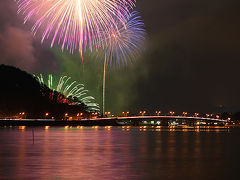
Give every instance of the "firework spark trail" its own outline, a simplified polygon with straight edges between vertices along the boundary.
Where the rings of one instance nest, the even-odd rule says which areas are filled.
[[[60,77],[56,84],[53,81],[53,76],[50,74],[45,82],[42,74],[39,75],[34,75],[39,82],[43,85],[45,85],[49,88],[53,90],[53,94],[49,95],[52,97],[54,93],[54,91],[58,91],[56,92],[61,93],[59,96],[58,99],[62,102],[68,98],[74,99],[76,98],[80,101],[78,102],[74,102],[75,105],[77,105],[81,103],[83,103],[87,106],[89,111],[99,111],[99,105],[96,103],[95,103],[91,101],[96,99],[95,98],[87,95],[88,90],[84,89],[84,85],[82,84],[78,84],[76,81],[70,82],[71,77],[64,76]],[[65,98],[61,95],[62,93],[66,98]]]
[[[94,46],[100,42],[102,37],[101,34],[102,31],[109,31],[109,26],[117,26],[116,21],[121,22],[125,22],[128,14],[130,13],[129,10],[135,6],[135,0],[15,0],[18,5],[18,13],[22,13],[25,17],[24,19],[24,23],[30,20],[34,22],[32,29],[34,34],[38,33],[42,34],[42,42],[47,39],[51,39],[51,47],[55,44],[61,45],[62,50],[67,49],[72,53],[78,50],[82,56],[82,51],[89,49],[91,50]]]

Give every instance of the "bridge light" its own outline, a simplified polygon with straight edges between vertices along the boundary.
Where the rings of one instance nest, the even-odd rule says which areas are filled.
[[[159,116],[159,114],[162,112],[160,111],[156,111],[156,115]]]
[[[170,115],[173,116],[175,112],[174,111],[170,111]]]
[[[84,114],[82,113],[78,113],[77,116],[82,116]]]
[[[145,111],[140,111],[139,115],[140,114],[142,116],[147,112]]]
[[[112,113],[108,112],[103,113],[106,115],[110,115]]]
[[[65,113],[65,117],[69,116],[68,115],[68,113]]]
[[[125,112],[122,112],[123,116],[128,116],[129,112],[129,111]]]
[[[45,116],[48,116],[49,114],[50,113],[45,113]]]

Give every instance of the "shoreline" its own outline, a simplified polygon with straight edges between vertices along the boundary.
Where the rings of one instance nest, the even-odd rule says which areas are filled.
[[[203,125],[199,126],[179,125],[174,126],[170,126],[164,125],[166,126],[146,125],[141,125],[125,124],[121,124],[114,120],[108,121],[110,120],[80,120],[82,121],[76,120],[69,121],[63,120],[45,120],[41,119],[43,120],[0,120],[0,127],[21,126],[28,126],[26,127],[37,126],[41,127],[48,126],[59,126],[57,127],[66,126],[126,126],[131,127],[135,126],[144,127],[150,127],[169,128],[181,129],[198,128],[203,129],[212,128],[216,129],[217,128],[239,128],[239,126],[234,125],[216,126],[212,125],[204,126]]]
[[[0,126],[120,126],[116,121],[112,120],[113,121],[105,120],[83,120],[79,121],[75,120],[70,121],[60,120],[22,120],[0,120]]]

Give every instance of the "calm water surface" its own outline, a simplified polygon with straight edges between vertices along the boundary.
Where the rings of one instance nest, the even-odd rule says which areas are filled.
[[[239,179],[240,168],[240,129],[209,129],[205,130],[193,129],[182,129],[178,130],[174,129],[151,128],[129,127],[131,128],[111,127],[113,128],[101,127],[96,128],[90,127],[74,128],[34,128],[34,134],[35,138],[33,144],[32,131],[31,127],[23,127],[19,129],[15,128],[0,128],[0,179],[125,179],[202,179]]]

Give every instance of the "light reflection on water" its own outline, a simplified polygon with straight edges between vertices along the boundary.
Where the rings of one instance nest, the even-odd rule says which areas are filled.
[[[80,126],[74,127],[68,126],[56,128],[47,126],[39,128],[23,127],[4,128],[0,128],[0,140],[1,144],[0,153],[0,179],[225,179],[237,174],[235,170],[239,163],[238,153],[240,149],[239,142],[240,132],[238,129],[220,128],[178,128],[172,127],[168,128],[164,128],[160,126],[152,127],[143,126],[137,127],[124,126],[122,127],[114,127],[110,126],[102,127],[97,126],[87,127]],[[34,144],[33,141],[33,129],[34,131]]]

